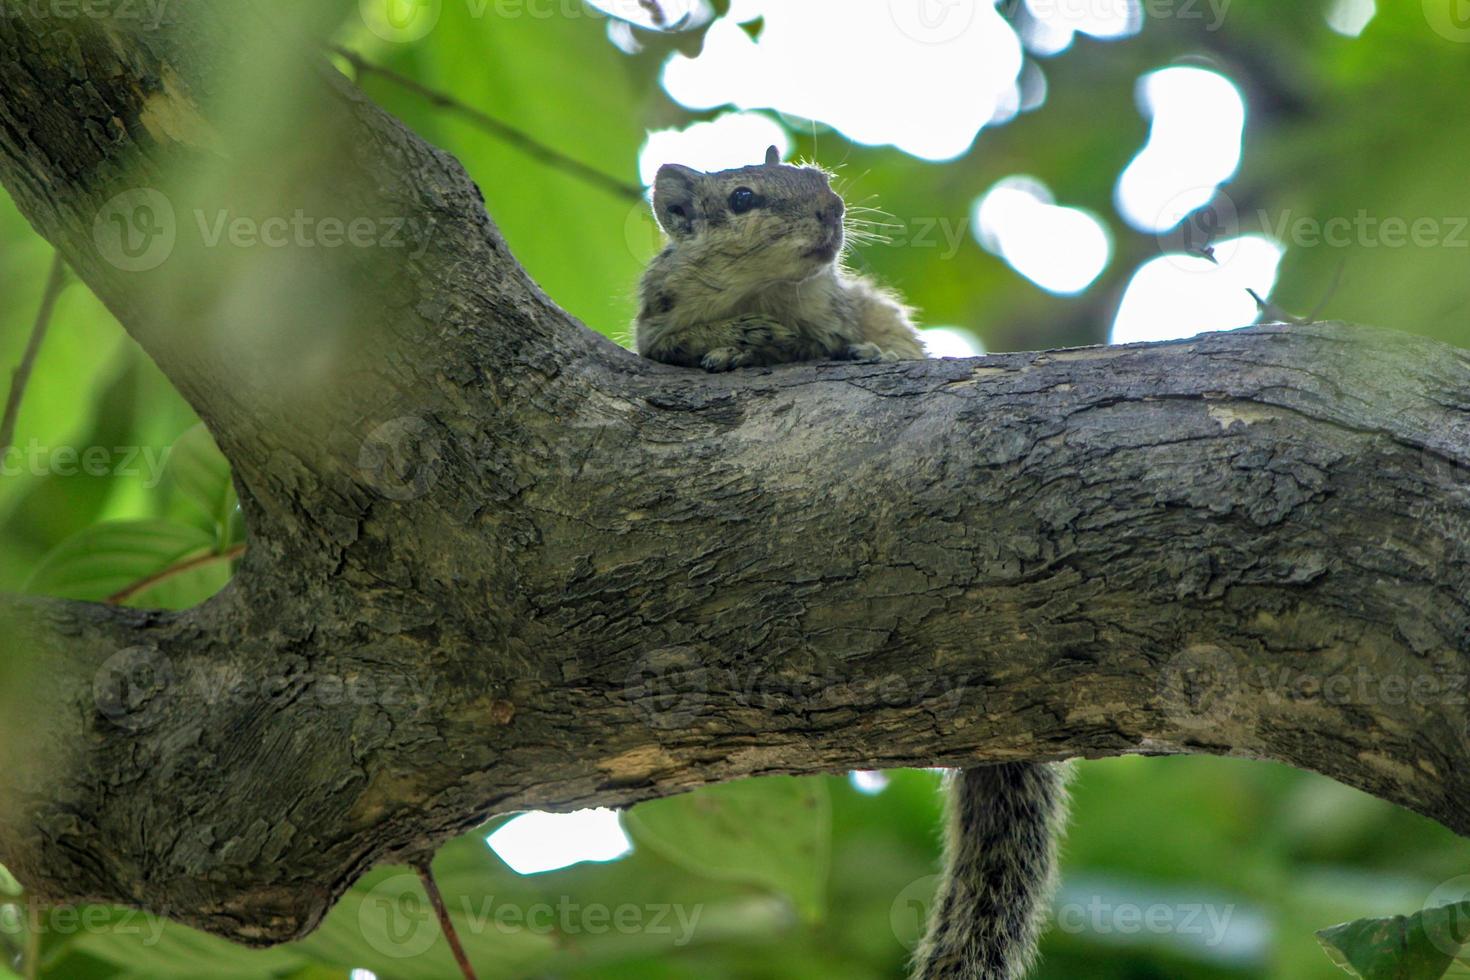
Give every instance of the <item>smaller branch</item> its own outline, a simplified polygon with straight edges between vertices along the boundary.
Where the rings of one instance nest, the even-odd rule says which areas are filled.
[[[3,416],[0,420],[0,457],[11,448],[22,400],[53,313],[56,301],[65,283],[65,265],[58,251],[54,256],[37,316],[21,361],[12,376],[12,381]]]
[[[424,98],[432,104],[461,114],[489,133],[551,167],[561,170],[623,198],[635,201],[643,201],[643,190],[631,184],[625,183],[540,142],[533,136],[455,98],[390,69],[374,64],[351,50],[340,46],[330,46],[329,50],[346,60],[358,75],[371,74],[377,75]]]
[[[1247,287],[1246,291],[1257,304],[1258,312],[1268,316],[1279,322],[1288,323],[1300,326],[1311,322],[1303,318],[1298,317],[1286,311],[1273,302],[1261,296],[1255,289]]]
[[[1346,259],[1339,261],[1329,288],[1312,312],[1304,317],[1298,317],[1287,312],[1271,300],[1264,298],[1253,289],[1247,288],[1247,292],[1257,304],[1260,311],[1273,317],[1279,321],[1296,325],[1304,325],[1319,322],[1321,315],[1340,287],[1345,269]]]
[[[25,943],[17,942],[16,938],[6,932],[0,932],[0,954],[4,955],[6,963],[11,970],[21,970],[25,961]],[[0,895],[0,910],[9,907],[24,909],[23,896]]]
[[[428,897],[438,919],[442,932],[449,944],[465,980],[478,980],[450,917],[441,892],[433,876],[430,861],[426,859],[421,863],[415,865]]]
[[[23,959],[24,976],[25,980],[38,980],[40,969],[42,929],[39,916],[31,916],[26,925],[27,935]]]
[[[685,11],[676,21],[670,22],[667,14],[657,0],[638,0],[639,6],[647,12],[655,28],[659,31],[666,33],[678,33],[690,24],[693,18],[693,11]]]
[[[1328,305],[1334,297],[1341,286],[1346,266],[1346,257],[1342,257],[1339,261],[1328,289],[1317,305],[1307,317],[1312,323],[1318,321]]]
[[[125,588],[107,598],[105,602],[110,605],[120,605],[157,584],[182,574],[223,561],[232,561],[243,555],[247,546],[242,542],[222,552],[212,552],[171,566],[131,584]]]
[[[666,14],[656,0],[638,0],[639,6],[649,13],[651,19],[656,27],[661,29],[665,28],[668,22]]]

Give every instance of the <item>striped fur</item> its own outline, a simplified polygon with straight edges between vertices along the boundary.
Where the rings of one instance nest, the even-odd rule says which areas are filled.
[[[1055,884],[1057,840],[1067,815],[1066,767],[1031,763],[1008,763],[959,771],[950,780],[944,870],[925,938],[917,953],[912,980],[1020,980],[1034,961],[1037,941],[1049,914],[1050,897]]]

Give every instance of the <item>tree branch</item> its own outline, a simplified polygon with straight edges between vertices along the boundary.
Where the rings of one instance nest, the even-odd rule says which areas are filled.
[[[65,265],[58,252],[52,261],[36,318],[20,361],[12,374],[11,384],[0,423],[0,459],[12,448],[15,429],[24,395],[54,310],[55,303],[65,283]]]
[[[714,378],[643,361],[586,331],[542,295],[510,257],[464,173],[324,72],[289,79],[314,110],[315,158],[287,157],[278,212],[298,193],[349,213],[436,220],[429,247],[397,268],[294,247],[264,258],[203,248],[168,258],[188,272],[186,302],[158,298],[173,279],[122,271],[100,252],[86,204],[117,192],[110,176],[167,156],[205,183],[217,159],[177,144],[186,117],[236,148],[231,173],[256,158],[248,127],[211,103],[224,5],[191,5],[196,21],[141,38],[71,22],[45,34],[24,18],[0,18],[0,181],[199,409],[239,472],[251,539],[235,582],[207,605],[176,615],[37,599],[0,598],[0,619],[21,654],[0,667],[0,860],[43,901],[102,900],[141,906],[245,943],[300,937],[368,867],[411,857],[499,812],[626,804],[744,775],[1191,751],[1268,758],[1321,772],[1470,833],[1465,682],[1470,641],[1470,355],[1430,341],[1340,325],[1269,326],[1164,344],[879,365],[816,363]],[[303,309],[274,301],[301,268],[335,300]],[[320,386],[304,396],[299,365],[326,352]],[[106,141],[77,119],[121,119]],[[214,187],[225,201],[269,193]]]
[[[430,859],[426,858],[415,867],[441,931],[452,951],[456,964],[465,980],[477,980],[476,973],[464,948],[433,873]]]
[[[219,551],[213,550],[207,553],[181,561],[132,583],[106,598],[106,603],[118,605],[123,604],[161,583],[185,574],[214,564],[231,562],[241,558],[247,547],[241,543]]]
[[[376,75],[423,98],[432,104],[458,113],[489,134],[519,149],[540,163],[565,172],[625,200],[642,201],[644,197],[643,189],[619,180],[537,140],[529,134],[498,119],[460,100],[392,70],[372,63],[355,52],[342,46],[334,45],[329,49],[348,63],[358,75]]]

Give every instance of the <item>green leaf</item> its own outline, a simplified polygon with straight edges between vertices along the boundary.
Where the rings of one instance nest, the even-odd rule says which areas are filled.
[[[475,4],[444,4],[429,46],[398,45],[381,50],[357,44],[377,60],[488,113],[546,145],[627,184],[639,185],[638,154],[645,137],[645,126],[628,112],[648,96],[637,88],[629,59],[608,42],[605,17],[584,15],[547,19],[527,3],[516,16],[478,16]],[[489,134],[466,119],[373,78],[363,80],[370,94],[394,110],[427,139],[454,152],[482,187],[490,212],[521,262],[557,303],[593,328],[623,340],[635,313],[634,288],[645,262],[661,248],[646,201],[625,199],[554,166],[537,163],[515,144]],[[685,37],[649,32],[645,40]],[[548,234],[550,228],[575,229],[575,234]]]
[[[790,897],[805,920],[816,921],[823,915],[829,866],[832,826],[830,790],[822,779],[770,777],[708,787],[687,795],[642,803],[626,815],[626,824],[635,839],[682,866],[713,878],[749,883],[775,889]]]
[[[753,40],[758,40],[764,28],[765,24],[764,17],[758,17],[750,21],[739,23],[738,26]]]
[[[202,422],[187,431],[174,443],[168,463],[168,475],[175,489],[207,522],[202,526],[214,533],[222,549],[232,543],[232,528],[236,526],[235,516],[238,511],[238,498],[232,481],[230,465]]]
[[[379,869],[364,878],[349,891],[310,937],[287,948],[321,964],[346,969],[367,968],[381,977],[397,980],[451,980],[460,975],[416,874],[403,867]],[[468,957],[482,977],[524,976],[555,950],[554,936],[498,920],[494,896],[470,901],[446,891],[446,904]],[[492,862],[487,850],[482,860],[488,869]]]
[[[349,972],[345,970],[329,967],[314,964],[289,975],[285,980],[348,980]]]
[[[164,520],[104,522],[86,529],[61,543],[45,557],[27,582],[24,591],[71,599],[101,601],[156,577],[179,564],[210,555],[215,549],[215,538],[199,528]],[[222,560],[160,581],[132,597],[127,605],[143,605],[151,601],[177,608],[201,602],[228,581],[229,569]]]
[[[201,977],[223,980],[256,980],[303,968],[309,961],[289,947],[261,950],[248,948],[172,922],[131,910],[112,909],[110,926],[104,929],[88,928],[76,936],[71,945],[85,953],[124,968],[131,974],[164,980],[194,980]],[[82,911],[103,912],[99,907]]]
[[[1358,920],[1318,931],[1317,938],[1335,964],[1360,980],[1440,980],[1455,962],[1457,953],[1470,936],[1470,900],[1420,911],[1411,916]]]
[[[100,469],[79,463],[74,467],[57,468],[55,455],[39,457],[40,467],[32,467],[30,459],[19,469],[31,479],[16,481],[13,511],[5,503],[12,480],[0,492],[0,511],[4,509],[16,536],[35,546],[41,555],[69,531],[100,519],[117,480],[124,478],[117,471],[125,468],[138,471],[140,483],[146,462],[142,448],[128,445],[134,441],[140,372],[129,363],[100,391],[94,417],[87,432],[73,439],[68,448],[79,457],[90,452],[104,453],[105,462]],[[22,438],[17,444],[27,449],[28,438]]]

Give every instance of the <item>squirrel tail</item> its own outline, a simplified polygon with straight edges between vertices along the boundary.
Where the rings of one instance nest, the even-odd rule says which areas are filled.
[[[1049,901],[1056,881],[1057,841],[1067,815],[1067,767],[1053,764],[1007,763],[958,771],[950,780],[944,871],[924,939],[916,955],[913,980],[1019,980],[1033,963],[1038,939],[1049,913]]]

